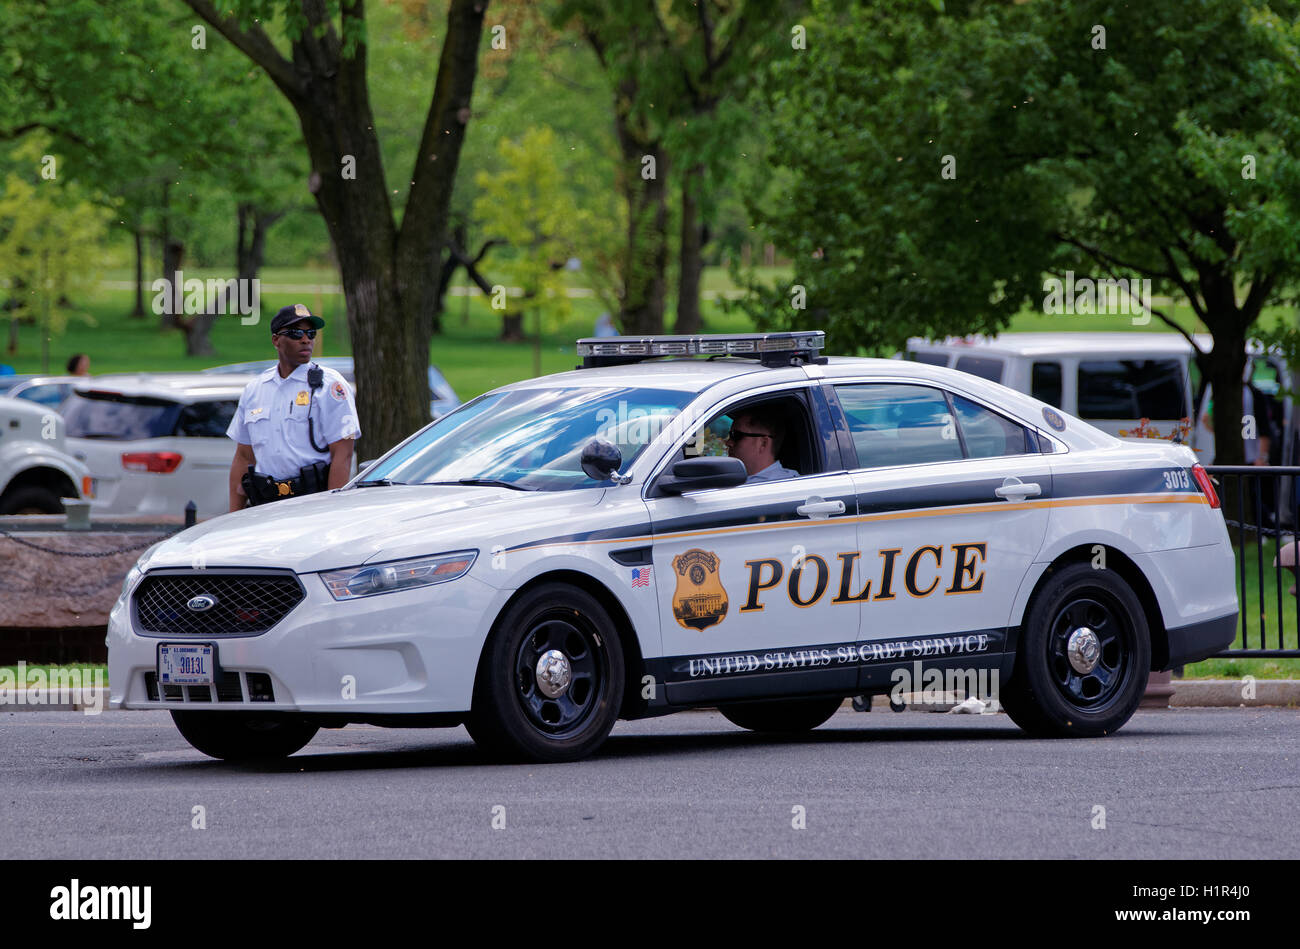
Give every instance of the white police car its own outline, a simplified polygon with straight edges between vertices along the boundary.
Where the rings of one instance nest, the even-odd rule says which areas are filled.
[[[617,720],[714,705],[739,726],[761,730],[802,730],[824,723],[846,696],[889,692],[901,672],[997,671],[1002,703],[1017,723],[1034,734],[1097,736],[1119,729],[1138,705],[1149,672],[1215,654],[1233,639],[1237,614],[1232,553],[1213,485],[1185,446],[1121,441],[1026,395],[964,373],[911,362],[820,357],[821,332],[745,336],[581,340],[585,368],[510,385],[481,396],[408,438],[342,489],[221,516],[151,548],[132,570],[111,616],[108,639],[112,705],[129,709],[170,709],[182,734],[199,750],[220,758],[290,755],[319,729],[354,722],[423,727],[466,724],[477,742],[512,756],[548,761],[577,759],[599,748]],[[748,484],[742,460],[719,456],[719,432],[758,406],[783,429],[778,460],[796,476]]]

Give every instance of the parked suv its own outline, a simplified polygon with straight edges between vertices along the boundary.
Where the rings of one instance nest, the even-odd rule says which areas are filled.
[[[0,515],[19,514],[57,514],[63,512],[62,497],[81,498],[90,491],[91,475],[86,467],[70,455],[65,442],[64,420],[52,410],[31,402],[0,396]]]
[[[76,388],[63,405],[69,451],[88,466],[93,480],[92,510],[96,513],[131,514],[182,514],[189,499],[195,501],[199,517],[215,516],[228,510],[228,476],[235,445],[225,434],[243,389],[253,376],[188,373],[101,376]]]

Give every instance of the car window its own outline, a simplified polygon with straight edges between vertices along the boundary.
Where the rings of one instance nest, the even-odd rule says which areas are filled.
[[[1145,360],[1100,360],[1080,362],[1078,369],[1078,415],[1086,419],[1179,419],[1190,414],[1184,404],[1183,380],[1180,361],[1176,359]]]
[[[936,389],[919,385],[881,384],[836,385],[836,392],[846,417],[858,458],[858,466],[865,468],[959,460],[963,457],[954,422],[943,393]]]
[[[176,428],[177,434],[189,437],[224,437],[237,407],[237,401],[205,401],[184,406],[180,412]]]
[[[816,474],[822,472],[822,464],[809,440],[810,424],[805,405],[798,397],[784,395],[756,400],[748,399],[739,404],[733,404],[691,432],[666,469],[670,471],[672,463],[689,458],[705,456],[725,457],[730,454],[728,439],[736,415],[745,415],[747,409],[757,409],[775,413],[783,423],[784,431],[776,460],[781,466],[802,476]]]
[[[937,353],[915,352],[908,352],[908,359],[914,361],[929,365],[946,366],[949,358],[947,354]]]
[[[56,408],[60,405],[71,386],[66,384],[49,383],[29,387],[18,394],[18,398],[34,402],[47,407]]]
[[[1001,383],[1004,364],[1002,359],[976,356],[961,356],[956,362],[954,368],[960,371],[966,372],[994,382]]]
[[[1027,450],[1027,437],[1025,428],[961,396],[953,394],[953,403],[966,447],[967,458],[981,458],[1025,454]]]
[[[172,434],[180,407],[177,403],[162,399],[93,390],[72,393],[65,405],[63,413],[67,437],[134,440],[164,437]]]
[[[1031,373],[1031,396],[1056,408],[1062,408],[1063,375],[1061,363],[1054,362],[1033,362]]]

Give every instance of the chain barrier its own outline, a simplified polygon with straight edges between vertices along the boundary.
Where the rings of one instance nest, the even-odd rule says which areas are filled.
[[[1225,523],[1230,529],[1238,531],[1244,530],[1246,533],[1261,534],[1267,537],[1284,537],[1297,538],[1296,529],[1284,530],[1268,527],[1264,527],[1251,523],[1242,524],[1236,521],[1225,518]]]
[[[42,546],[23,539],[8,531],[0,531],[0,536],[5,538],[25,547],[49,554],[78,558],[101,558],[144,549],[170,537],[180,532],[181,529],[151,538],[137,544],[105,551],[83,552],[64,550]]]

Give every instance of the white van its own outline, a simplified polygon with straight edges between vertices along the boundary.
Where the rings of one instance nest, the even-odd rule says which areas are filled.
[[[1142,434],[1155,432],[1156,437],[1171,439],[1180,429],[1204,465],[1214,460],[1214,435],[1203,419],[1205,390],[1188,341],[1178,333],[1110,332],[1003,333],[995,337],[950,337],[938,343],[915,337],[908,340],[905,359],[962,370],[1021,391],[1074,415],[1107,432],[1122,437],[1135,435],[1143,418],[1149,420]],[[1273,397],[1291,384],[1283,360],[1250,343],[1247,376],[1259,390]],[[1291,402],[1284,400],[1285,437],[1273,453],[1273,464],[1293,463],[1296,442]],[[1196,344],[1208,352],[1214,342],[1209,334],[1196,334]]]

